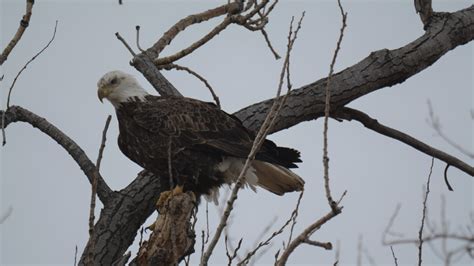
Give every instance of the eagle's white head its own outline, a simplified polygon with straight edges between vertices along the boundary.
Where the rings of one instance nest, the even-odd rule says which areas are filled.
[[[149,95],[138,83],[134,76],[131,75],[118,70],[107,72],[97,83],[98,89],[98,96],[100,101],[102,102],[104,97],[105,98],[110,101],[115,108],[119,107],[121,103],[129,101],[133,99],[137,99],[144,100],[145,96]]]

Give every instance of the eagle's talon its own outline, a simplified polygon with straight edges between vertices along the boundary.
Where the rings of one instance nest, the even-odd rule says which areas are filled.
[[[178,185],[172,190],[170,190],[161,192],[160,196],[156,204],[157,211],[158,210],[160,210],[172,197],[183,193],[183,186]]]

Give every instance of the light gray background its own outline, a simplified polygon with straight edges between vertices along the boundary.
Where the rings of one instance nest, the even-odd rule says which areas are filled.
[[[57,36],[50,48],[28,67],[19,80],[12,95],[12,104],[23,106],[48,119],[72,138],[95,160],[105,119],[114,110],[110,104],[100,104],[96,95],[96,81],[108,70],[119,69],[134,73],[151,93],[155,91],[128,63],[131,56],[113,34],[118,31],[135,47],[135,25],[141,25],[141,45],[148,48],[168,28],[184,16],[213,7],[226,1],[124,1],[125,5],[119,6],[115,0],[101,1],[36,1],[30,26],[2,69],[5,79],[0,83],[3,109],[6,101],[6,91],[22,65],[50,39],[55,20],[59,20]],[[76,244],[80,255],[88,237],[87,231],[90,187],[83,173],[66,152],[48,137],[28,125],[17,123],[7,128],[7,145],[1,149],[1,214],[12,205],[13,213],[1,227],[0,264],[5,265],[73,265]],[[390,249],[381,245],[382,233],[398,202],[403,206],[393,228],[409,238],[416,237],[421,217],[422,191],[429,169],[431,158],[399,142],[371,132],[356,122],[340,122],[330,121],[329,145],[331,185],[335,198],[348,189],[342,214],[327,224],[312,239],[341,243],[341,265],[356,264],[358,237],[363,235],[363,243],[377,264],[393,265]],[[469,162],[473,163],[437,136],[426,122],[428,116],[427,99],[431,101],[447,135],[464,147],[473,150],[473,121],[468,113],[473,107],[473,46],[471,42],[450,52],[429,68],[399,85],[372,93],[350,104],[389,125]],[[231,26],[212,41],[181,62],[207,77],[216,90],[226,111],[231,112],[274,95],[282,61],[274,60],[260,34],[247,31],[237,26]],[[327,73],[340,26],[340,14],[334,1],[282,1],[271,16],[268,32],[277,50],[284,52],[289,21],[292,15],[298,16],[306,9],[306,16],[292,56],[292,81],[295,88],[324,77]],[[403,46],[423,34],[421,22],[414,9],[412,0],[398,1],[343,1],[348,14],[348,25],[336,67],[339,71],[358,62],[372,51]],[[304,163],[295,171],[306,180],[306,192],[301,208],[295,234],[328,211],[323,189],[322,168],[322,119],[304,123],[269,137],[280,145],[293,147],[301,151]],[[240,194],[230,228],[233,244],[243,237],[243,250],[249,249],[262,230],[273,220],[276,229],[288,218],[298,196],[294,193],[279,197],[260,189],[257,194],[246,190]],[[448,173],[455,192],[448,192],[442,177],[445,164],[435,160],[429,204],[430,216],[439,223],[440,195],[446,195],[448,216],[453,229],[468,222],[472,206],[473,178],[453,168]],[[119,189],[130,183],[140,168],[121,154],[116,144],[117,124],[114,116],[101,170],[112,189]],[[5,46],[16,30],[26,1],[1,0],[1,48]],[[184,95],[210,101],[209,92],[196,79],[183,73],[167,72],[166,76]],[[290,258],[290,264],[333,264],[334,252],[303,245]],[[201,36],[220,20],[190,28],[174,41],[164,54],[179,50]],[[417,253],[415,245],[394,246],[400,264],[415,265]],[[433,3],[436,11],[454,11],[471,5],[471,1],[437,1]],[[258,264],[272,264],[275,251],[288,236],[284,233]],[[211,261],[215,265],[227,263],[224,248],[219,245]],[[441,263],[427,246],[424,252],[425,265]],[[217,223],[217,208],[209,204],[212,234]],[[201,209],[198,225],[198,234],[205,225]],[[367,258],[363,254],[363,264],[369,264]],[[470,262],[466,257],[460,264]],[[195,262],[199,257],[199,251],[194,257]],[[131,251],[136,252],[136,243]]]

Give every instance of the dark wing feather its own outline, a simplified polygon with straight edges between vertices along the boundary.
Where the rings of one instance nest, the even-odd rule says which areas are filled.
[[[254,134],[247,130],[237,118],[224,112],[211,103],[207,103],[193,99],[180,97],[167,97],[147,96],[147,101],[139,103],[134,109],[132,117],[137,125],[160,138],[167,138],[171,137],[174,145],[182,148],[199,151],[217,153],[223,155],[246,158],[250,152],[254,138]],[[257,154],[256,159],[282,165],[289,168],[296,167],[295,162],[300,162],[298,151],[289,148],[277,147],[273,142],[266,140]]]
[[[218,109],[213,105],[189,98],[175,97],[164,97],[148,96],[146,101],[139,104],[135,109],[133,113],[133,118],[137,125],[153,134],[163,137],[172,137],[174,145],[185,148],[198,150],[219,151],[224,154],[239,157],[246,157],[250,150],[252,144],[253,138],[246,128],[236,119],[222,111]]]

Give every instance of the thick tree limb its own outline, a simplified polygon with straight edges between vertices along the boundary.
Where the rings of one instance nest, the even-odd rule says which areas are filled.
[[[95,249],[92,261],[93,265],[111,265],[116,261],[120,260],[128,248],[133,242],[138,231],[145,221],[155,210],[155,204],[159,197],[161,191],[167,190],[169,186],[166,179],[161,179],[146,171],[141,171],[132,183],[125,188],[117,192],[116,196],[109,202],[108,207],[101,210],[100,216],[95,226]],[[90,238],[86,247],[82,254],[79,265],[86,265],[87,255],[91,246]]]
[[[376,132],[389,137],[393,138],[402,142],[426,154],[443,161],[452,166],[457,168],[462,171],[474,177],[474,168],[461,160],[442,151],[428,145],[404,133],[392,128],[386,126],[381,124],[375,119],[360,111],[345,107],[340,109],[340,116],[338,112],[338,117],[349,120],[353,119],[359,121],[366,127]]]
[[[90,183],[93,184],[94,176],[97,172],[96,167],[81,148],[70,138],[60,130],[45,119],[19,106],[11,106],[5,113],[5,122],[4,127],[6,128],[10,123],[19,122],[25,122],[30,124],[52,138],[67,151],[76,162],[87,177]],[[105,205],[110,201],[113,196],[113,191],[108,186],[102,177],[98,174],[97,185],[97,193],[100,199]],[[0,116],[3,115],[4,111],[0,111]]]
[[[427,68],[449,51],[474,39],[474,6],[452,13],[436,13],[425,34],[414,41],[402,47],[392,50],[385,49],[373,52],[360,62],[333,75],[331,79],[331,108],[335,110],[354,100],[374,91],[401,83],[412,76]],[[323,116],[324,110],[324,103],[327,78],[323,78],[315,82],[293,90],[290,94],[272,130],[274,132],[291,127],[301,122],[312,120]],[[242,121],[247,128],[257,131],[274,99],[269,99],[244,108],[234,114]]]
[[[20,25],[17,31],[14,36],[5,48],[0,56],[0,65],[4,65],[3,64],[7,59],[9,55],[13,49],[19,41],[23,35],[23,34],[28,26],[31,18],[33,5],[34,5],[34,0],[27,0],[26,3],[26,10],[20,22]]]
[[[424,35],[403,47],[393,50],[382,50],[374,52],[362,61],[334,75],[331,80],[331,108],[335,110],[356,99],[376,90],[400,83],[431,65],[447,52],[474,39],[474,5],[466,9],[457,12],[439,14],[433,19]],[[121,258],[131,244],[139,229],[146,219],[154,210],[154,204],[158,198],[162,187],[168,189],[168,185],[160,185],[161,179],[142,172],[129,186],[119,192],[119,196],[110,203],[112,207],[104,209],[96,225],[97,239],[94,262],[100,265],[107,265]],[[324,112],[324,106],[326,79],[322,79],[291,92],[272,130],[273,133],[292,126],[301,122],[315,119],[321,117]],[[157,89],[170,92],[177,91],[159,72],[151,60],[140,53],[134,60],[133,64]],[[247,127],[255,131],[259,128],[272,104],[272,99],[246,107],[234,114],[241,119]],[[83,255],[87,253],[88,245]],[[81,259],[82,265],[85,260]]]

